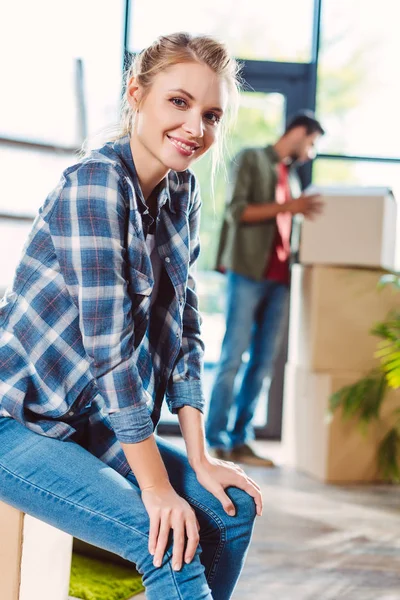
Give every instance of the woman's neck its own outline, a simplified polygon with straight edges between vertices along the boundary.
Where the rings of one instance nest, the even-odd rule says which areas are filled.
[[[145,200],[147,202],[153,191],[167,174],[169,170],[153,155],[141,144],[135,135],[131,135],[130,144],[133,159],[140,186]]]

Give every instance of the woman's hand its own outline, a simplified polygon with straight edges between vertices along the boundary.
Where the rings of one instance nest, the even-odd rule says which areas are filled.
[[[177,494],[169,482],[162,482],[161,484],[142,489],[142,499],[150,519],[149,550],[150,554],[154,555],[153,563],[156,568],[160,566],[167,546],[170,530],[173,529],[173,550],[172,565],[174,570],[180,570],[183,562],[190,563],[194,557],[199,541],[199,526],[194,511],[186,501]]]
[[[198,463],[192,465],[200,484],[220,501],[226,513],[231,516],[235,516],[235,509],[234,505],[224,490],[231,486],[241,489],[254,498],[257,515],[261,517],[262,511],[262,497],[260,488],[255,481],[248,477],[241,467],[231,462],[215,459],[206,454]]]

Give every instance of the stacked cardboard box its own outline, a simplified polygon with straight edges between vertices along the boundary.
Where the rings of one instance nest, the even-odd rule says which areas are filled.
[[[378,290],[379,280],[386,271],[383,266],[395,265],[395,249],[392,229],[396,231],[396,220],[393,211],[394,199],[387,194],[367,196],[362,214],[359,195],[352,203],[352,195],[347,191],[342,196],[347,199],[346,210],[337,196],[325,193],[323,200],[329,207],[326,213],[334,226],[331,231],[324,217],[318,226],[318,220],[303,228],[301,256],[305,264],[294,265],[292,272],[288,359],[285,372],[283,439],[291,465],[325,482],[350,482],[373,481],[377,479],[376,452],[394,405],[400,406],[400,398],[396,392],[390,392],[385,402],[382,417],[386,424],[370,426],[365,437],[360,431],[356,421],[343,421],[339,410],[332,418],[328,418],[329,398],[335,391],[358,380],[379,363],[374,356],[378,339],[368,333],[375,322],[383,320],[391,309],[399,306],[399,295],[390,287]],[[359,258],[367,255],[362,251],[368,240],[357,234],[357,228],[363,224],[370,229],[369,258],[371,265],[360,264]],[[349,220],[354,224],[351,233],[341,235],[340,222]],[[375,240],[371,238],[373,219],[378,233]],[[388,209],[392,219],[386,218]],[[382,227],[387,233],[381,236]],[[343,266],[347,256],[348,266]],[[374,201],[367,204],[372,196]]]

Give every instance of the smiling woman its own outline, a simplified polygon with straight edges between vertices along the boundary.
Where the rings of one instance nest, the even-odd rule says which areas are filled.
[[[238,466],[211,458],[205,450],[203,418],[204,398],[202,382],[203,349],[196,291],[191,269],[199,254],[200,191],[190,165],[221,139],[221,126],[237,95],[236,66],[223,45],[208,37],[180,33],[159,38],[136,58],[127,76],[120,135],[67,169],[40,209],[27,240],[11,286],[0,303],[0,499],[83,540],[120,555],[136,564],[142,575],[148,599],[229,600],[238,579],[250,540],[255,515],[262,512],[260,489]],[[153,436],[165,396],[172,413],[177,413],[188,454]]]

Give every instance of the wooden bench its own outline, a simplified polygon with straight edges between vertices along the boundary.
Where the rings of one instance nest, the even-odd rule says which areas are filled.
[[[68,600],[69,585],[73,540],[71,536],[2,502],[0,502],[0,600]]]

